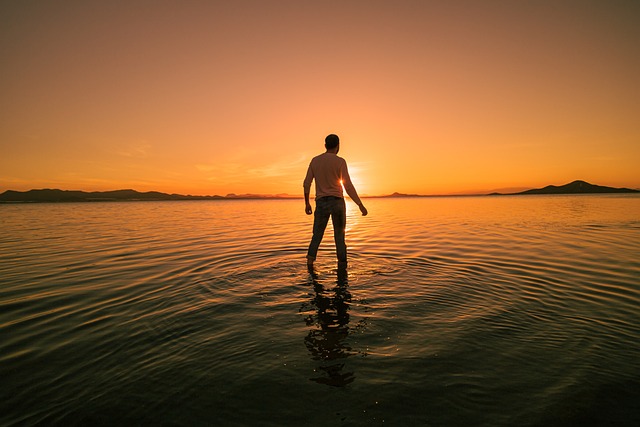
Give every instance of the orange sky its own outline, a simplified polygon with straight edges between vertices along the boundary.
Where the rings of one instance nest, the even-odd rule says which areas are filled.
[[[583,179],[596,184],[640,188],[640,3],[636,1],[454,1],[400,0],[389,1],[108,1],[2,2],[0,3],[0,191],[45,188],[100,190],[127,188],[191,194],[264,193],[300,194],[309,158],[322,152],[324,135],[338,133],[355,184],[361,194],[415,193],[432,194],[485,191],[509,187],[535,187]]]

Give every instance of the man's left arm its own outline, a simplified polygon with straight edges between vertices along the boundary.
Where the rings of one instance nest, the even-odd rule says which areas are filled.
[[[312,169],[310,164],[308,168],[306,176],[304,180],[303,184],[305,203],[305,213],[310,216],[313,212],[310,202],[310,190],[312,181],[314,177]]]

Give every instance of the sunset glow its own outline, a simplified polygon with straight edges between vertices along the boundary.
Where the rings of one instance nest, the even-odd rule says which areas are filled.
[[[0,191],[39,188],[102,190],[128,188],[199,195],[237,193],[302,194],[302,182],[310,159],[323,151],[323,137],[332,132],[341,136],[340,155],[347,159],[353,182],[360,194],[485,192],[505,188],[529,188],[581,179],[600,185],[640,188],[640,100],[639,3],[627,1],[398,1],[272,1],[186,2],[116,1],[4,2],[0,8],[0,93]]]

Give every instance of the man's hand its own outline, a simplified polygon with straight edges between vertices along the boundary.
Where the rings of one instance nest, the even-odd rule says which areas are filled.
[[[313,213],[312,208],[310,203],[306,203],[305,206],[305,212],[307,215],[311,215]]]
[[[360,210],[362,214],[362,216],[366,216],[368,213],[368,212],[364,205],[359,205]]]

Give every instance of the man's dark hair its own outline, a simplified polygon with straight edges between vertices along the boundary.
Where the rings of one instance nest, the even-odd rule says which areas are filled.
[[[332,149],[338,146],[339,144],[339,138],[337,135],[333,134],[329,134],[325,139],[325,148],[328,149]]]

